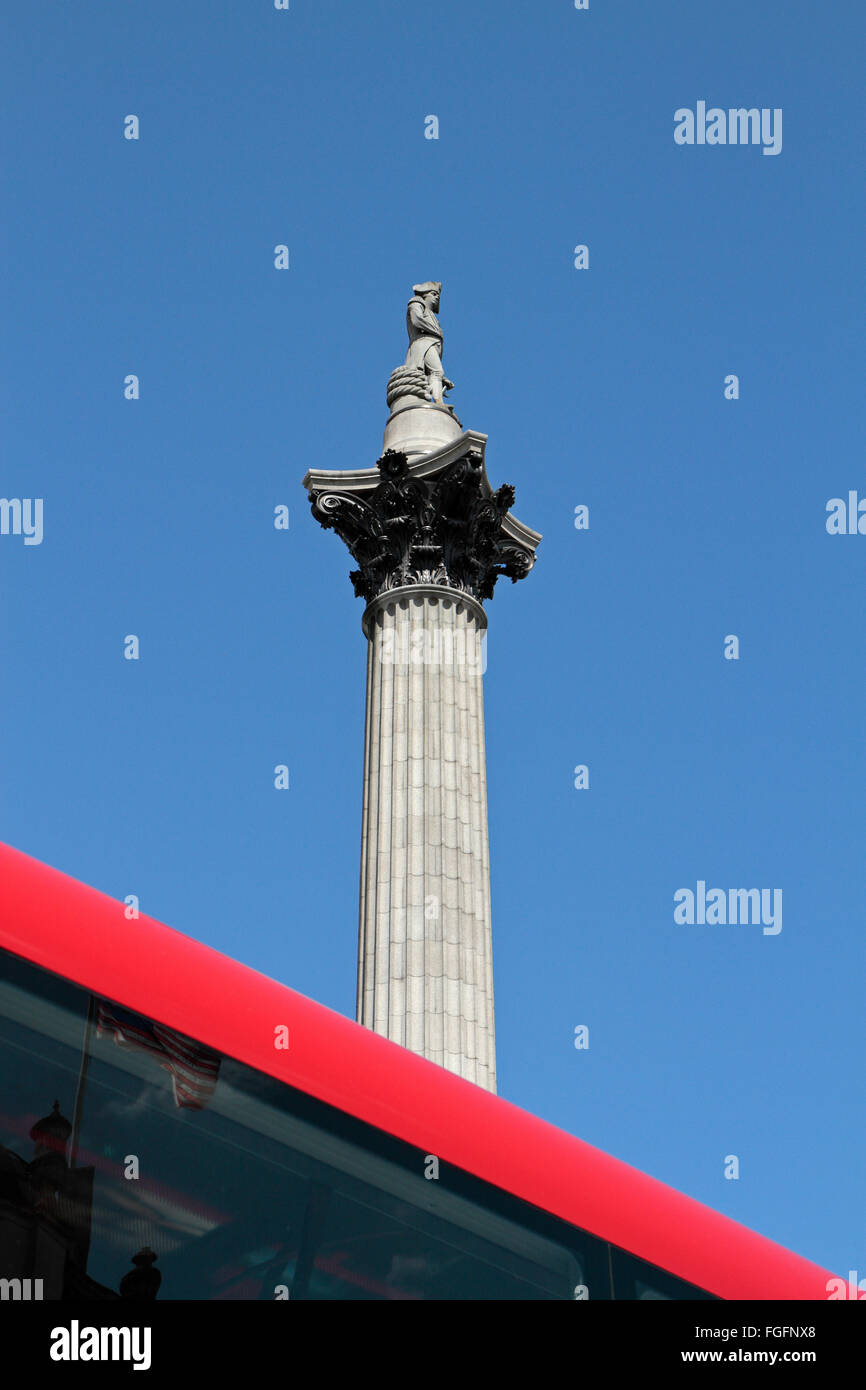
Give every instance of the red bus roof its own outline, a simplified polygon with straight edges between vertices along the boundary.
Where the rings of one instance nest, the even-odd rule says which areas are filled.
[[[261,974],[143,915],[133,922],[124,917],[124,904],[0,843],[0,947],[179,1031],[478,1177],[724,1299],[826,1300],[829,1272],[641,1172]],[[289,1050],[274,1048],[274,1028],[282,1024],[289,1028]]]

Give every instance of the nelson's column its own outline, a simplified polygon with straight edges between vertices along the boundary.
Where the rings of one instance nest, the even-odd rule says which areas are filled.
[[[486,435],[464,429],[443,396],[452,387],[442,367],[443,337],[438,318],[441,283],[415,284],[407,312],[409,353],[388,381],[384,452],[375,467],[344,471],[311,469],[304,479],[315,518],[342,538],[358,566],[350,575],[356,594],[367,602],[361,623],[368,642],[357,1003],[358,1022],[494,1092],[496,1088],[491,921],[482,677],[486,616],[482,606],[501,574],[516,582],[531,570],[540,536],[510,514],[514,493],[509,485],[493,491],[484,466]]]

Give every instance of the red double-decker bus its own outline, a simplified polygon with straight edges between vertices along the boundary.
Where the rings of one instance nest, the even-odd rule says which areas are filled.
[[[480,1300],[826,1299],[830,1273],[510,1104],[259,974],[79,883],[8,847],[0,847],[0,1285],[4,1297],[166,1300]]]

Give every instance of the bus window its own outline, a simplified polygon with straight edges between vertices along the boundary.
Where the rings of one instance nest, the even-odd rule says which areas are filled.
[[[588,1288],[590,1298],[609,1298],[606,1245],[468,1174],[443,1166],[441,1179],[428,1182],[422,1152],[195,1041],[4,952],[0,977],[0,1042],[6,1061],[0,1080],[0,1258],[2,1278],[43,1277],[48,1298],[421,1300],[572,1299],[577,1288]]]
[[[715,1296],[631,1255],[615,1247],[611,1247],[611,1266],[613,1281],[613,1297],[618,1300],[650,1301],[665,1300],[713,1300]]]

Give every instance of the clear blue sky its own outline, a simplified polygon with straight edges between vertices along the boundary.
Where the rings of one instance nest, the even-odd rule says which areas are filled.
[[[3,727],[0,838],[218,948],[348,1015],[354,1010],[365,646],[345,548],[311,520],[300,483],[307,467],[369,467],[380,454],[387,376],[405,355],[404,309],[413,280],[442,279],[446,368],[463,425],[489,434],[488,474],[517,487],[516,515],[544,534],[537,569],[522,585],[500,585],[490,613],[486,701],[500,1094],[834,1269],[866,1271],[863,1213],[864,783],[864,537],[826,534],[826,500],[866,486],[862,444],[862,78],[866,22],[860,0],[702,3],[533,3],[295,0],[281,13],[267,0],[15,3],[4,14],[3,450],[0,495],[44,498],[44,543],[0,535],[0,704]],[[710,886],[783,889],[783,931],[674,924],[673,892],[703,879]],[[674,144],[674,110],[697,104],[783,109],[783,151]],[[274,764],[290,765],[291,790],[273,790]],[[276,504],[291,506],[289,533],[272,528]],[[140,375],[141,400],[123,400],[126,374]],[[127,633],[140,636],[141,660],[122,659]],[[575,764],[589,764],[590,790],[572,788]],[[275,244],[290,246],[290,270],[273,269]],[[723,399],[726,374],[740,375],[740,400]],[[575,244],[590,246],[590,269],[573,269]],[[740,636],[740,661],[722,658],[728,633]],[[575,1025],[590,1026],[590,1050],[574,1050]],[[140,140],[122,138],[127,114],[140,116]],[[725,1155],[740,1157],[740,1180],[724,1180]],[[578,503],[590,506],[590,530],[573,529]],[[423,138],[426,115],[439,115],[439,141]]]

